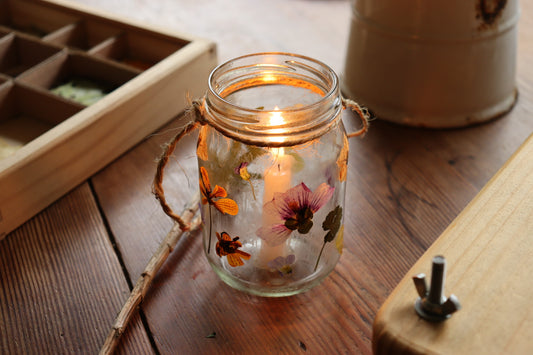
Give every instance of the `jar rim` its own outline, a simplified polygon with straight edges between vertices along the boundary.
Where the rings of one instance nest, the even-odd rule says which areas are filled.
[[[208,92],[206,96],[206,108],[208,122],[224,134],[236,139],[260,146],[289,146],[311,140],[325,133],[339,119],[342,108],[338,76],[329,66],[318,60],[303,55],[281,52],[262,52],[237,57],[219,65],[210,73],[208,81]],[[245,88],[271,84],[288,85],[307,89],[320,96],[314,101],[297,107],[287,107],[282,110],[284,116],[289,118],[289,124],[267,127],[261,123],[265,117],[280,111],[270,109],[246,107],[234,103],[226,99],[231,94]],[[259,74],[268,72],[269,70],[277,74],[272,77],[273,82],[269,82]],[[222,83],[218,81],[225,75],[231,77],[232,81]],[[276,132],[285,132],[276,136]],[[229,74],[234,74],[234,78]]]

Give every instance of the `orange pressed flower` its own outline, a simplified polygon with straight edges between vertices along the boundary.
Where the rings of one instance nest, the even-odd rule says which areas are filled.
[[[200,167],[200,172],[201,176],[200,181],[200,188],[202,196],[202,204],[208,204],[213,205],[216,209],[223,213],[231,215],[237,215],[238,211],[238,205],[234,200],[227,198],[227,193],[225,189],[217,185],[212,189],[210,183],[207,171],[204,167]]]
[[[336,162],[339,170],[339,181],[345,181],[347,176],[347,164],[348,160],[349,144],[348,140],[346,136],[344,136],[343,139],[343,146],[341,150],[340,154]]]
[[[231,238],[227,232],[223,232],[220,234],[216,233],[218,240],[216,247],[216,252],[219,257],[226,256],[230,266],[235,267],[245,265],[242,259],[249,260],[251,256],[250,254],[238,249],[238,248],[242,247],[242,243],[238,241],[239,237]]]
[[[227,193],[225,189],[217,185],[212,190],[207,171],[204,167],[200,167],[200,189],[202,196],[202,204],[209,204],[209,207],[213,206],[219,211],[223,213],[235,216],[238,212],[238,205],[234,200],[227,198]],[[209,213],[209,238],[207,250],[208,255],[210,253],[212,236],[212,214],[210,208]]]
[[[207,129],[208,129],[207,125],[205,125],[200,128],[197,145],[197,156],[201,159],[205,161],[209,160],[208,159],[207,136]]]

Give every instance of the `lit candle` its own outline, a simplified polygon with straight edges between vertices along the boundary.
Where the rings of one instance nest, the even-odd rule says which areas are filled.
[[[292,157],[285,154],[284,148],[271,148],[271,152],[274,159],[274,164],[264,172],[264,184],[263,205],[268,202],[272,201],[275,193],[283,193],[291,188],[291,177]],[[261,248],[259,253],[257,266],[261,268],[268,268],[267,263],[279,256],[286,256],[286,242],[273,246],[268,245],[265,241],[262,241]],[[270,125],[279,125],[285,122],[280,112],[273,112],[270,118]],[[262,226],[268,226],[277,223],[275,217],[264,214],[262,216]]]

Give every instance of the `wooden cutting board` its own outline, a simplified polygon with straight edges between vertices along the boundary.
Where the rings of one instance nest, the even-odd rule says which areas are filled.
[[[417,262],[399,284],[380,309],[374,322],[373,333],[373,349],[375,354],[533,354],[533,136],[531,136],[488,183]],[[437,255],[443,255],[447,262],[446,280],[444,293],[447,298],[452,293],[458,297],[462,308],[446,321],[438,323],[429,322],[419,317],[414,309],[414,303],[418,296],[412,279],[418,272],[431,276],[432,258]]]

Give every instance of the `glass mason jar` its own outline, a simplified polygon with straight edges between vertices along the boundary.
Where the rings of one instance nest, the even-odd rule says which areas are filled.
[[[204,249],[210,265],[223,281],[237,289],[261,296],[287,296],[305,291],[316,285],[333,270],[342,252],[343,238],[343,219],[348,148],[348,141],[340,115],[343,107],[336,74],[325,64],[307,57],[282,53],[260,53],[236,58],[217,67],[210,75],[204,115],[207,122],[200,130],[197,152],[199,167]]]

